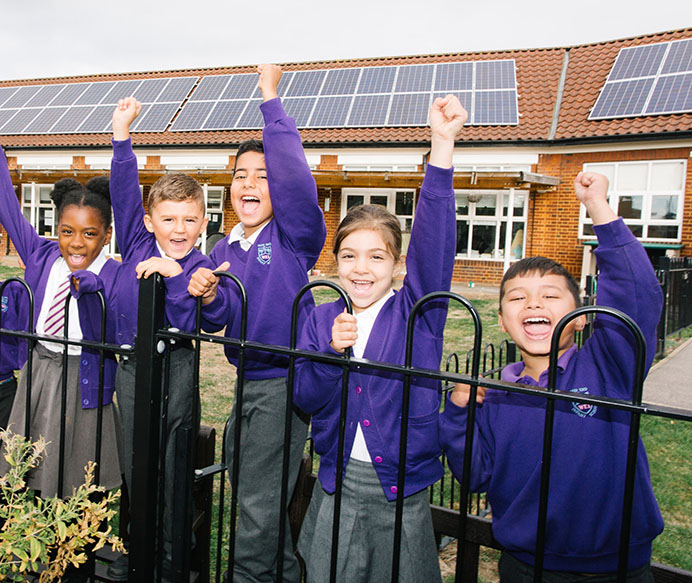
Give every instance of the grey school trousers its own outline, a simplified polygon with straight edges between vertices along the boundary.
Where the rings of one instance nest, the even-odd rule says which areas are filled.
[[[161,439],[166,440],[165,461],[164,503],[163,540],[166,558],[170,558],[171,549],[170,544],[173,534],[172,515],[175,473],[176,451],[176,435],[179,428],[186,427],[191,429],[190,436],[195,440],[199,431],[200,421],[199,392],[193,390],[194,351],[189,348],[180,348],[170,353],[170,367],[167,412],[167,421]],[[121,416],[123,428],[123,463],[125,479],[129,489],[132,483],[132,462],[135,398],[135,359],[131,358],[120,362],[116,375],[116,397]],[[197,402],[197,417],[193,419],[193,404]]]
[[[287,386],[285,377],[262,380],[245,380],[243,394],[240,446],[238,494],[238,518],[235,543],[234,572],[234,582],[272,582],[276,580],[278,533],[279,520]],[[292,415],[292,428],[287,502],[292,497],[307,436],[308,424],[294,411]],[[283,572],[283,582],[300,582],[300,568],[293,550],[293,543],[288,522],[286,519]],[[228,476],[231,481],[234,446],[234,432],[237,401],[234,400],[229,428],[226,438],[226,459],[229,466]]]

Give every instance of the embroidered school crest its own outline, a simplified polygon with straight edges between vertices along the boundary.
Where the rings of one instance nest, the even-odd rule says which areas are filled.
[[[596,412],[598,408],[596,405],[586,403],[582,403],[572,402],[572,411],[576,414],[583,418],[589,417],[593,416]],[[569,390],[572,392],[584,394],[588,394],[588,387],[581,387]]]
[[[268,243],[258,244],[257,249],[258,252],[257,259],[261,264],[267,265],[271,263],[272,249],[271,242]]]
[[[1,299],[2,304],[1,309],[2,313],[3,313],[7,312],[8,308],[8,296],[2,296],[2,301]]]

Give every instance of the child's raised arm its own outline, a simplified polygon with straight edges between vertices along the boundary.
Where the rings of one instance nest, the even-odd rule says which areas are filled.
[[[282,75],[282,70],[279,66],[271,64],[258,65],[257,71],[259,76],[258,86],[263,98],[263,102],[278,97],[278,85]]]
[[[579,172],[574,182],[575,193],[580,202],[584,205],[595,226],[611,222],[619,218],[611,208],[607,200],[608,180],[604,175],[586,172]]]
[[[442,98],[436,98],[431,107],[430,111],[431,141],[431,151],[429,163],[440,168],[450,168],[452,164],[452,158],[455,138],[468,118],[468,114],[456,96],[449,94]]]
[[[131,124],[141,111],[141,103],[133,97],[128,97],[119,100],[113,113],[112,121],[113,139],[117,141],[122,141],[126,140],[130,137],[129,130]]]

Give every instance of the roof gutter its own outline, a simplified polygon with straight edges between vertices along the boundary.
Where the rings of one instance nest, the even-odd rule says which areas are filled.
[[[570,49],[567,48],[564,54],[561,75],[559,81],[558,90],[554,108],[552,122],[548,138],[550,141],[554,140],[557,131],[559,118],[567,73],[569,63]]]

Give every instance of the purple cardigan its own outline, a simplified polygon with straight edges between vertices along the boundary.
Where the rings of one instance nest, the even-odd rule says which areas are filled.
[[[216,267],[226,260],[230,262],[230,272],[239,277],[247,290],[248,302],[247,339],[268,344],[288,346],[290,339],[292,302],[299,289],[308,282],[308,272],[316,262],[324,244],[326,233],[323,215],[318,203],[316,185],[305,157],[298,131],[293,118],[287,117],[280,101],[277,97],[259,105],[264,117],[263,143],[268,182],[274,215],[247,252],[242,251],[238,242],[228,245],[228,236],[214,247],[210,257]],[[287,358],[266,353],[247,351],[246,356],[246,377],[250,379],[265,379],[285,376],[288,363]],[[241,317],[240,298],[234,283],[224,277],[219,287],[228,289],[228,297],[232,307],[217,322],[216,330],[226,325],[225,337],[239,338]],[[310,293],[304,295],[299,308],[299,329],[314,304]],[[237,364],[237,350],[226,346],[226,355],[232,363]]]
[[[452,184],[453,170],[429,166],[421,189],[406,260],[407,273],[402,288],[384,304],[375,322],[363,355],[367,360],[404,364],[408,315],[416,301],[431,291],[449,290],[455,254],[455,205]],[[360,422],[368,449],[386,497],[390,501],[396,499],[403,381],[403,376],[356,367],[350,371],[344,460],[345,470],[352,449],[357,426]],[[335,492],[342,367],[301,360],[297,365],[294,392],[295,404],[312,415],[312,434],[316,451],[320,456],[319,478],[323,488],[330,493]],[[441,451],[438,438],[438,416],[441,386],[438,380],[412,378],[404,495],[409,496],[437,481],[444,474],[439,459]],[[427,304],[419,315],[415,325],[413,366],[439,371],[442,352],[443,333],[447,312],[447,302],[438,300]],[[329,345],[334,318],[345,309],[343,300],[315,307],[307,319],[298,347],[312,351],[335,354]]]
[[[52,265],[61,255],[57,242],[47,240],[39,236],[23,215],[12,185],[4,152],[0,157],[0,220],[26,266],[24,278],[34,292],[34,320],[31,328],[35,330],[44,296],[47,282]],[[83,347],[80,359],[80,385],[83,409],[98,407],[99,352]],[[88,300],[86,293],[78,303],[80,323],[85,340],[100,341],[100,310],[87,309],[84,302],[96,300],[94,295]],[[110,258],[101,270],[100,276],[90,275],[103,279],[108,303],[112,300],[113,285],[121,265]],[[112,400],[116,362],[112,354],[105,358],[104,391],[103,404],[109,404]],[[28,320],[29,306],[28,301],[19,304],[20,322]],[[114,338],[105,338],[112,342]]]
[[[556,407],[544,567],[548,569],[597,573],[617,571],[619,538],[630,415],[625,412],[598,406],[584,406],[574,402],[556,401]],[[493,510],[493,531],[496,538],[510,552],[524,562],[534,564],[545,405],[543,398],[488,389],[484,403],[477,408],[477,422],[474,434],[471,491],[486,491]],[[644,249],[620,219],[611,223],[595,227],[599,243],[596,253],[600,270],[597,303],[602,306],[613,306],[628,314],[641,328],[647,343],[647,370],[652,361],[662,301],[661,289]],[[634,341],[625,326],[609,317],[599,315],[595,320],[593,334],[579,352],[574,346],[559,358],[558,390],[631,400],[634,372]],[[663,523],[651,485],[646,454],[640,440],[629,558],[629,569],[641,567],[650,561],[652,540],[663,530]],[[462,477],[467,409],[448,401],[440,421],[440,437],[454,474]],[[524,364],[520,362],[505,367],[502,380],[537,386],[547,386],[547,370],[542,374],[538,383],[529,376],[521,376]]]
[[[137,329],[139,282],[136,275],[136,267],[138,263],[152,257],[160,257],[155,235],[147,230],[143,222],[144,214],[137,162],[130,139],[122,141],[113,141],[113,156],[111,165],[110,188],[117,240],[122,256],[122,268],[119,276],[116,309],[116,324],[118,344],[134,344]],[[165,314],[170,325],[186,332],[194,332],[197,300],[188,293],[187,288],[191,276],[200,266],[212,269],[217,266],[194,247],[189,254],[178,261],[183,270],[178,276],[164,278],[166,290],[166,301]],[[217,299],[202,308],[203,325],[207,318],[216,321],[224,315],[225,305],[222,294],[218,294]]]
[[[5,329],[26,331],[28,327],[28,311],[22,307],[29,301],[28,292],[19,284],[11,282],[5,286],[2,292],[0,308],[0,327]],[[2,335],[0,339],[0,382],[4,381],[13,376],[14,370],[20,369],[27,358],[26,352],[27,342],[20,338]]]

